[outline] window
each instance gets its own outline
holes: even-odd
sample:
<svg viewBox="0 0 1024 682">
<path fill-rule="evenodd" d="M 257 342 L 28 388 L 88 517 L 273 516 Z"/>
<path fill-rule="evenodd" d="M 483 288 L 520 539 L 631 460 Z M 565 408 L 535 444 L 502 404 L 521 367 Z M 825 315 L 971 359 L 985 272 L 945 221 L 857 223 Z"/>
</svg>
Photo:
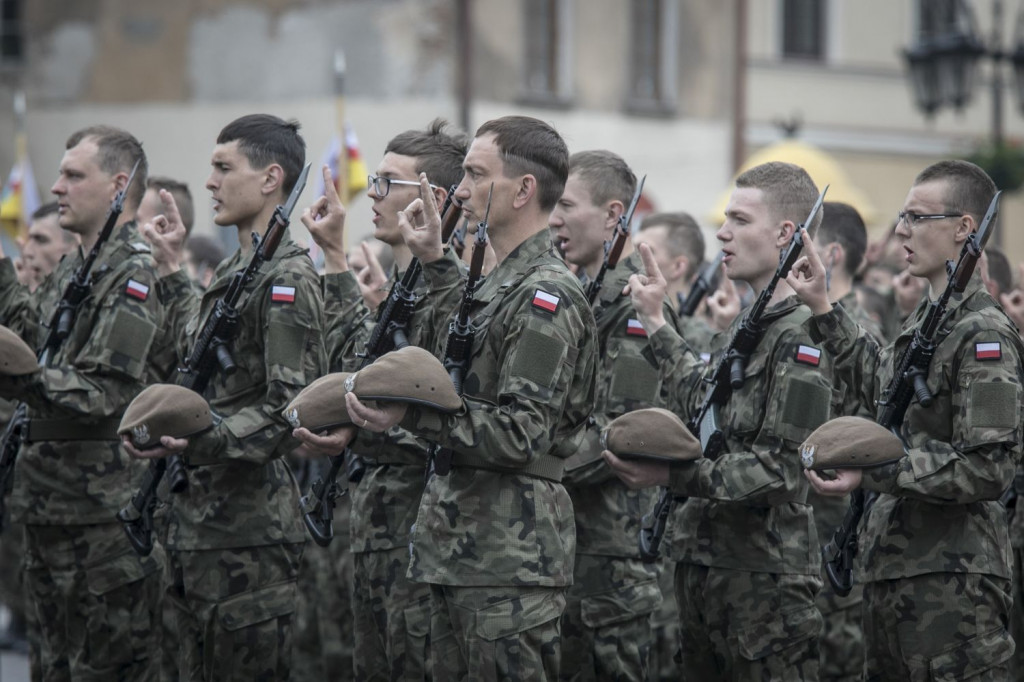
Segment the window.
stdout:
<svg viewBox="0 0 1024 682">
<path fill-rule="evenodd" d="M 782 58 L 814 61 L 824 61 L 826 57 L 825 29 L 826 25 L 826 0 L 782 0 Z"/>
<path fill-rule="evenodd" d="M 675 98 L 676 26 L 676 3 L 671 0 L 631 0 L 631 65 L 628 109 L 636 111 L 671 111 Z"/>
<path fill-rule="evenodd" d="M 952 32 L 957 28 L 959 15 L 959 0 L 917 0 L 916 5 L 917 27 L 919 36 L 923 38 L 946 34 Z"/>
<path fill-rule="evenodd" d="M 567 100 L 570 92 L 569 81 L 570 29 L 568 0 L 526 0 L 524 4 L 525 68 L 524 99 L 534 103 L 558 103 Z"/>
<path fill-rule="evenodd" d="M 0 63 L 18 63 L 22 61 L 24 48 L 22 19 L 23 5 L 22 0 L 0 0 Z"/>
</svg>

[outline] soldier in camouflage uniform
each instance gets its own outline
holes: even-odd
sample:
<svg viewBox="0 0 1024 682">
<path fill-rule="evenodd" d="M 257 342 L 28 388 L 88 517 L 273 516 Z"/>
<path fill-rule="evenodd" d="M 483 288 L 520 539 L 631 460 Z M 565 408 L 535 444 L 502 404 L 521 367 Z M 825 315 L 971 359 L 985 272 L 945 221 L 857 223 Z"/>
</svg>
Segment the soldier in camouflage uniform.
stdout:
<svg viewBox="0 0 1024 682">
<path fill-rule="evenodd" d="M 846 494 L 860 486 L 880 494 L 866 518 L 858 551 L 863 563 L 866 672 L 867 680 L 1005 680 L 1014 643 L 1007 629 L 1010 609 L 1010 547 L 1005 512 L 998 499 L 1012 482 L 1021 454 L 1022 392 L 1022 344 L 1011 322 L 984 289 L 976 271 L 963 294 L 951 298 L 926 379 L 935 401 L 927 408 L 912 402 L 899 429 L 907 455 L 895 463 L 864 470 L 838 470 L 833 481 L 809 471 L 808 476 L 821 493 Z M 957 258 L 968 235 L 976 229 L 996 189 L 991 179 L 978 167 L 963 161 L 941 161 L 917 175 L 896 228 L 911 274 L 929 280 L 932 296 L 938 296 L 947 285 L 946 260 Z M 893 344 L 882 349 L 853 322 L 842 306 L 831 307 L 824 293 L 824 268 L 813 249 L 794 268 L 791 279 L 813 311 L 812 329 L 840 359 L 836 372 L 858 395 L 868 417 L 894 371 L 893 363 L 910 341 L 927 308 L 926 301 L 918 306 Z"/>
<path fill-rule="evenodd" d="M 399 403 L 373 409 L 347 394 L 349 414 L 368 429 L 380 432 L 400 422 L 404 428 L 453 450 L 451 472 L 433 474 L 427 483 L 412 534 L 411 579 L 430 584 L 433 602 L 430 636 L 434 679 L 554 679 L 558 676 L 560 618 L 572 578 L 575 537 L 572 504 L 561 481 L 565 458 L 575 452 L 593 404 L 596 343 L 593 317 L 578 281 L 554 254 L 547 228 L 547 217 L 562 193 L 568 170 L 568 152 L 558 132 L 537 119 L 512 116 L 487 122 L 479 128 L 463 164 L 465 174 L 457 192 L 471 221 L 483 221 L 493 185 L 488 234 L 499 263 L 478 290 L 470 313 L 476 332 L 464 385 L 465 407 L 453 416 Z M 451 299 L 437 304 L 438 311 L 452 311 L 458 300 L 461 268 L 453 253 L 443 253 L 439 238 L 440 222 L 432 203 L 415 200 L 399 219 L 407 245 L 423 263 L 431 297 Z M 421 197 L 430 192 L 421 176 Z M 439 334 L 438 356 L 446 335 Z"/>
<path fill-rule="evenodd" d="M 430 586 L 407 578 L 410 534 L 425 484 L 428 444 L 397 426 L 380 435 L 364 430 L 352 449 L 365 463 L 366 469 L 360 481 L 352 487 L 351 548 L 354 555 L 354 595 L 353 606 L 356 658 L 355 677 L 359 680 L 422 680 L 429 677 Z M 459 183 L 468 140 L 463 134 L 448 130 L 447 122 L 438 118 L 424 130 L 408 130 L 391 139 L 367 193 L 373 202 L 374 235 L 391 247 L 397 265 L 390 282 L 402 277 L 412 258 L 398 225 L 398 213 L 419 195 L 419 174 L 424 172 L 433 183 L 431 198 L 438 207 L 444 202 L 448 187 Z M 356 354 L 361 353 L 375 324 L 344 256 L 342 234 L 344 214 L 335 195 L 330 193 L 302 219 L 325 254 L 324 290 L 328 324 L 326 335 L 331 371 L 356 371 L 364 361 Z M 433 349 L 438 326 L 424 297 L 425 285 L 421 278 L 416 293 L 420 303 L 406 331 L 410 344 Z M 306 429 L 297 429 L 295 435 L 313 447 L 330 442 L 330 437 L 317 437 Z M 341 450 L 335 445 L 326 449 L 334 455 Z M 330 545 L 347 544 L 348 537 Z"/>
<path fill-rule="evenodd" d="M 204 394 L 218 420 L 213 429 L 191 439 L 162 438 L 162 445 L 142 453 L 125 443 L 133 456 L 150 458 L 182 453 L 189 479 L 188 492 L 171 496 L 167 545 L 171 578 L 166 597 L 177 613 L 179 639 L 178 674 L 182 680 L 286 680 L 290 677 L 292 622 L 297 596 L 296 579 L 306 534 L 298 514 L 299 492 L 283 456 L 297 445 L 281 412 L 298 391 L 325 371 L 326 361 L 322 340 L 323 312 L 318 277 L 307 254 L 285 234 L 275 253 L 251 283 L 230 350 L 238 369 L 230 375 L 216 373 Z M 162 286 L 193 312 L 180 335 L 182 357 L 236 271 L 251 259 L 250 233 L 264 234 L 276 206 L 284 203 L 300 174 L 305 154 L 297 123 L 266 115 L 247 115 L 232 122 L 221 131 L 211 159 L 212 170 L 206 186 L 213 194 L 216 224 L 237 227 L 241 249 L 219 266 L 211 286 L 199 300 L 179 265 L 184 231 L 169 194 L 161 193 L 168 214 L 155 219 L 147 233 L 155 245 Z"/>
<path fill-rule="evenodd" d="M 632 487 L 659 485 L 688 498 L 675 518 L 670 554 L 676 561 L 676 592 L 681 623 L 683 680 L 818 679 L 818 638 L 823 622 L 814 601 L 821 584 L 818 542 L 797 449 L 806 436 L 830 417 L 831 361 L 810 339 L 804 326 L 811 312 L 799 303 L 785 282 L 780 282 L 763 320 L 767 331 L 745 365 L 743 387 L 734 390 L 719 414 L 726 445 L 718 457 L 673 464 L 628 462 L 604 453 L 619 475 Z M 807 173 L 795 165 L 773 162 L 750 169 L 738 177 L 717 237 L 722 243 L 727 277 L 748 282 L 758 292 L 766 287 L 778 266 L 780 250 L 786 247 L 815 202 L 818 193 Z M 661 368 L 663 380 L 670 382 L 685 420 L 702 397 L 701 382 L 706 367 L 685 347 L 660 314 L 665 283 L 647 246 L 640 247 L 647 274 L 630 278 L 631 294 Z"/>
<path fill-rule="evenodd" d="M 0 385 L 5 395 L 27 401 L 30 419 L 28 441 L 22 445 L 9 502 L 12 519 L 25 524 L 25 588 L 34 620 L 40 624 L 39 641 L 33 643 L 33 677 L 44 680 L 156 680 L 159 664 L 157 643 L 159 587 L 163 553 L 159 547 L 146 559 L 136 556 L 114 515 L 128 500 L 143 468 L 120 451 L 116 428 L 125 407 L 151 377 L 147 360 L 161 323 L 161 310 L 153 290 L 156 279 L 145 244 L 140 239 L 132 218 L 145 188 L 147 166 L 140 143 L 127 132 L 102 125 L 77 131 L 69 138 L 53 192 L 58 198 L 61 227 L 80 235 L 83 247 L 64 259 L 33 295 L 17 284 L 10 259 L 0 260 L 0 322 L 18 331 L 30 346 L 41 347 L 48 330 L 46 326 L 69 280 L 98 239 L 114 196 L 125 187 L 134 164 L 140 162 L 121 215 L 92 269 L 92 290 L 78 309 L 72 331 L 42 373 Z"/>
<path fill-rule="evenodd" d="M 648 339 L 623 289 L 630 275 L 641 270 L 640 260 L 628 236 L 616 268 L 607 270 L 593 308 L 600 341 L 596 405 L 582 447 L 566 464 L 565 483 L 573 503 L 577 540 L 574 579 L 562 619 L 562 680 L 649 680 L 649 663 L 653 642 L 651 618 L 662 600 L 656 564 L 642 562 L 637 541 L 641 516 L 654 502 L 653 491 L 628 489 L 610 470 L 600 455 L 599 432 L 612 419 L 632 410 L 661 404 L 658 368 L 642 356 Z M 575 153 L 570 159 L 569 174 L 564 193 L 549 218 L 549 226 L 568 263 L 578 266 L 592 282 L 604 261 L 604 244 L 613 238 L 619 220 L 636 190 L 636 177 L 622 158 L 606 150 Z M 666 300 L 666 317 L 676 320 Z"/>
</svg>

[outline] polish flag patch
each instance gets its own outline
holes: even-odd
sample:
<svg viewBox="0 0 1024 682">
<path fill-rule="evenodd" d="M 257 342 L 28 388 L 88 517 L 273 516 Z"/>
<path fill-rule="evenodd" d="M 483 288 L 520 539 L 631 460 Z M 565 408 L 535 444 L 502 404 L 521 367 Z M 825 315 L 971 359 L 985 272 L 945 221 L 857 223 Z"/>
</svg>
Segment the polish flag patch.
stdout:
<svg viewBox="0 0 1024 682">
<path fill-rule="evenodd" d="M 975 344 L 975 356 L 977 360 L 996 360 L 1001 359 L 1001 346 L 1000 342 L 980 342 Z"/>
<path fill-rule="evenodd" d="M 295 288 L 286 286 L 273 286 L 271 297 L 272 302 L 289 303 L 293 303 L 295 299 Z"/>
<path fill-rule="evenodd" d="M 559 297 L 548 293 L 538 288 L 532 301 L 533 306 L 537 307 L 549 312 L 553 313 L 556 311 L 560 301 Z"/>
<path fill-rule="evenodd" d="M 150 287 L 133 279 L 129 279 L 127 283 L 125 292 L 127 295 L 142 301 L 147 300 L 150 288 Z"/>
<path fill-rule="evenodd" d="M 804 345 L 799 345 L 796 354 L 796 361 L 813 366 L 818 366 L 820 362 L 821 350 L 816 348 Z"/>
<path fill-rule="evenodd" d="M 647 337 L 648 335 L 639 320 L 631 318 L 627 322 L 627 326 L 626 331 L 627 335 L 630 335 L 642 337 Z"/>
</svg>

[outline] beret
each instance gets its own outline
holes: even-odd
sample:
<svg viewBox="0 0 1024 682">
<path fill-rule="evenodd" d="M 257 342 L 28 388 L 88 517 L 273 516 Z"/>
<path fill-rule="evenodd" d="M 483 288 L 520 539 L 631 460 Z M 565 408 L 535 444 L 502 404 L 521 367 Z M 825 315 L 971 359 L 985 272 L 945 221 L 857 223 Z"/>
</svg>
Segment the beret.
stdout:
<svg viewBox="0 0 1024 682">
<path fill-rule="evenodd" d="M 38 362 L 36 355 L 32 350 L 15 332 L 4 326 L 0 326 L 0 375 L 7 376 L 19 376 L 31 374 L 41 369 Z"/>
<path fill-rule="evenodd" d="M 462 399 L 456 391 L 450 376 L 439 360 L 426 350 L 415 346 L 407 346 L 383 355 L 374 362 L 351 375 L 345 386 L 361 400 L 375 400 L 383 402 L 406 402 L 422 405 L 439 411 L 452 413 L 458 411 L 463 405 Z"/>
<path fill-rule="evenodd" d="M 829 421 L 819 427 L 807 437 L 800 450 L 803 467 L 809 469 L 862 468 L 876 466 L 899 460 L 905 453 L 902 442 L 898 436 L 874 421 L 860 417 L 844 416 Z"/>
<path fill-rule="evenodd" d="M 702 458 L 702 450 L 699 442 L 680 418 L 671 411 L 660 408 L 644 408 L 627 413 L 611 421 L 601 433 L 601 445 L 621 458 L 630 459 L 644 458 L 665 461 L 689 461 Z"/>
<path fill-rule="evenodd" d="M 167 435 L 176 438 L 183 438 L 197 434 L 210 428 L 213 422 L 208 403 L 202 396 L 191 390 L 175 384 L 153 384 L 140 392 L 125 411 L 117 431 L 119 435 L 131 434 L 132 445 L 140 449 L 147 449 L 158 445 L 162 436 Z"/>
<path fill-rule="evenodd" d="M 293 428 L 304 427 L 314 432 L 351 424 L 344 395 L 347 391 L 345 384 L 351 373 L 347 372 L 340 372 L 326 375 L 316 380 L 300 391 L 281 413 Z"/>
</svg>

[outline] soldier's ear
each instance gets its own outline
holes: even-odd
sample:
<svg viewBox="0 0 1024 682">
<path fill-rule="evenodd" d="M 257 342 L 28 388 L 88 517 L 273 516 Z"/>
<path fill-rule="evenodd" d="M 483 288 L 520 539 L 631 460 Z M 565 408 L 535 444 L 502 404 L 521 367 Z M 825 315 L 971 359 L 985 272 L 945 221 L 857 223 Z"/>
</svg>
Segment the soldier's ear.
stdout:
<svg viewBox="0 0 1024 682">
<path fill-rule="evenodd" d="M 521 208 L 527 204 L 537 193 L 537 179 L 531 174 L 527 174 L 520 177 L 513 200 L 513 204 L 514 208 Z"/>
<path fill-rule="evenodd" d="M 970 234 L 976 230 L 978 226 L 973 216 L 966 214 L 958 220 L 954 233 L 954 240 L 956 244 L 962 244 Z"/>
<path fill-rule="evenodd" d="M 280 164 L 273 163 L 266 167 L 263 172 L 263 180 L 261 190 L 264 195 L 269 195 L 274 193 L 280 189 L 283 193 L 284 171 Z"/>
<path fill-rule="evenodd" d="M 447 189 L 440 187 L 432 187 L 432 193 L 434 198 L 439 211 L 447 196 Z"/>
<path fill-rule="evenodd" d="M 606 222 L 605 229 L 610 232 L 616 228 L 619 218 L 625 212 L 625 207 L 621 201 L 617 200 L 611 200 L 606 204 L 605 209 Z"/>
<path fill-rule="evenodd" d="M 781 249 L 787 247 L 796 232 L 796 226 L 791 220 L 781 221 L 779 226 L 776 246 Z"/>
</svg>

